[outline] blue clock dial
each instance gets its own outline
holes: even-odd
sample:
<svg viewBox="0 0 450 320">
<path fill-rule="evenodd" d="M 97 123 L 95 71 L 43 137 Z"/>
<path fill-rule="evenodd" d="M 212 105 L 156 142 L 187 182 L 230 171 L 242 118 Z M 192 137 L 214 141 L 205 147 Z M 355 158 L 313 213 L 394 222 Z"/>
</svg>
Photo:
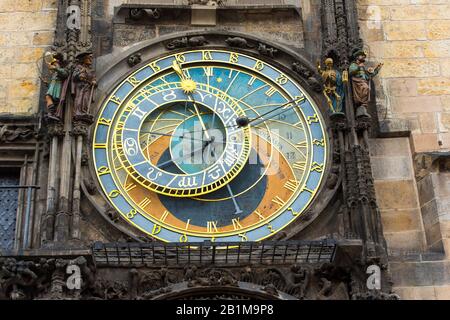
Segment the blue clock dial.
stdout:
<svg viewBox="0 0 450 320">
<path fill-rule="evenodd" d="M 322 117 L 314 102 L 295 80 L 269 63 L 237 52 L 221 50 L 195 50 L 169 55 L 148 63 L 131 74 L 113 90 L 100 109 L 94 134 L 93 153 L 98 179 L 108 200 L 129 223 L 151 236 L 168 242 L 229 241 L 257 241 L 271 236 L 295 221 L 311 205 L 321 185 L 327 164 L 328 141 Z"/>
</svg>

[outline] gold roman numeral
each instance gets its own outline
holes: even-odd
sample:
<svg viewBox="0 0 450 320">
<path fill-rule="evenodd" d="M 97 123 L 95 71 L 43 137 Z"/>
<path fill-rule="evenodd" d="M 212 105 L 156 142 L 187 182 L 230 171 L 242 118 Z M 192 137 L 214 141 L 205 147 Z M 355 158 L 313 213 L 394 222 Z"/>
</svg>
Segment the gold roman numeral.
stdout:
<svg viewBox="0 0 450 320">
<path fill-rule="evenodd" d="M 271 200 L 273 202 L 281 207 L 284 206 L 284 205 L 286 202 L 278 196 L 277 196 Z"/>
<path fill-rule="evenodd" d="M 265 220 L 265 217 L 257 210 L 255 210 L 254 213 L 258 216 L 260 220 Z"/>
<path fill-rule="evenodd" d="M 303 141 L 302 141 L 296 144 L 296 147 L 299 148 L 306 148 L 308 145 L 307 141 L 305 140 Z"/>
<path fill-rule="evenodd" d="M 265 93 L 268 97 L 272 97 L 275 93 L 277 91 L 274 87 L 270 87 Z"/>
<path fill-rule="evenodd" d="M 213 67 L 203 67 L 204 73 L 207 77 L 211 77 L 213 74 Z"/>
<path fill-rule="evenodd" d="M 242 224 L 241 226 L 240 220 L 239 218 L 235 218 L 231 220 L 233 221 L 232 222 L 234 230 L 242 229 Z"/>
<path fill-rule="evenodd" d="M 217 221 L 208 221 L 207 224 L 207 232 L 209 233 L 218 232 L 217 223 Z"/>
<path fill-rule="evenodd" d="M 138 205 L 140 205 L 138 206 L 144 209 L 151 203 L 151 200 L 150 199 L 146 197 L 147 198 L 145 198 L 141 201 L 140 201 Z"/>
<path fill-rule="evenodd" d="M 167 217 L 169 213 L 167 210 L 165 210 L 162 215 L 160 219 L 160 221 L 164 222 Z"/>
<path fill-rule="evenodd" d="M 295 191 L 297 188 L 299 184 L 298 181 L 290 179 L 289 181 L 285 183 L 284 187 L 289 190 L 293 192 L 295 192 Z"/>
<path fill-rule="evenodd" d="M 292 166 L 294 169 L 302 171 L 305 171 L 306 167 L 306 162 L 304 161 L 299 161 L 295 163 Z"/>
<path fill-rule="evenodd" d="M 129 192 L 137 187 L 137 185 L 133 183 L 129 183 L 131 184 L 124 185 L 124 190 L 127 192 Z"/>
</svg>

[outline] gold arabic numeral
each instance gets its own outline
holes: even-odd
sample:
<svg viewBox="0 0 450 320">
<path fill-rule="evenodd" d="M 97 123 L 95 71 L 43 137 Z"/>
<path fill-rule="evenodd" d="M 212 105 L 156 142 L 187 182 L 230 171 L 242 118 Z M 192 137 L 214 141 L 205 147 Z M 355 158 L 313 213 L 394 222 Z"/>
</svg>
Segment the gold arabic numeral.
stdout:
<svg viewBox="0 0 450 320">
<path fill-rule="evenodd" d="M 94 145 L 94 149 L 106 149 L 107 147 L 106 143 L 95 143 Z"/>
<path fill-rule="evenodd" d="M 180 236 L 179 241 L 183 243 L 189 242 L 188 241 L 188 236 L 185 234 L 184 234 Z"/>
<path fill-rule="evenodd" d="M 149 65 L 155 73 L 160 71 L 162 69 L 155 63 L 157 62 L 153 62 L 149 64 Z"/>
<path fill-rule="evenodd" d="M 248 241 L 248 236 L 247 238 L 246 233 L 240 233 L 242 234 L 238 234 L 238 235 L 241 239 L 242 242 Z"/>
<path fill-rule="evenodd" d="M 218 232 L 217 223 L 219 222 L 215 221 L 208 221 L 207 224 L 207 232 L 210 233 Z"/>
<path fill-rule="evenodd" d="M 239 59 L 239 55 L 236 53 L 231 53 L 230 55 L 229 62 L 234 63 L 238 63 Z"/>
<path fill-rule="evenodd" d="M 211 242 L 215 242 L 216 240 L 215 236 L 214 238 L 213 236 L 210 240 Z"/>
<path fill-rule="evenodd" d="M 265 93 L 266 96 L 271 97 L 278 91 L 273 87 L 270 87 Z"/>
<path fill-rule="evenodd" d="M 166 209 L 161 216 L 160 220 L 161 222 L 165 222 L 166 219 L 169 214 L 169 213 Z"/>
<path fill-rule="evenodd" d="M 120 191 L 118 190 L 113 190 L 109 193 L 109 197 L 111 198 L 115 198 L 119 196 L 120 195 L 121 195 Z"/>
<path fill-rule="evenodd" d="M 213 59 L 212 55 L 210 51 L 202 51 L 202 60 L 213 60 Z"/>
<path fill-rule="evenodd" d="M 315 191 L 310 189 L 305 186 L 302 190 L 302 192 L 305 191 L 310 192 L 308 193 L 314 194 Z"/>
<path fill-rule="evenodd" d="M 280 208 L 285 205 L 286 202 L 278 196 L 277 196 L 271 200 L 273 203 L 277 204 Z"/>
<path fill-rule="evenodd" d="M 152 229 L 152 233 L 150 234 L 155 235 L 161 232 L 161 226 L 156 224 L 155 223 Z"/>
<path fill-rule="evenodd" d="M 105 175 L 111 173 L 110 169 L 109 168 L 105 166 L 100 166 L 102 167 L 99 167 L 97 171 L 99 176 Z"/>
<path fill-rule="evenodd" d="M 299 170 L 301 171 L 305 171 L 306 167 L 306 162 L 304 161 L 299 161 L 297 162 L 292 165 L 293 169 Z"/>
<path fill-rule="evenodd" d="M 127 112 L 129 113 L 130 112 L 134 109 L 135 105 L 131 103 L 128 103 L 124 109 L 124 113 Z"/>
<path fill-rule="evenodd" d="M 128 80 L 132 85 L 136 87 L 141 81 L 140 81 L 134 77 L 130 77 Z"/>
<path fill-rule="evenodd" d="M 240 219 L 238 218 L 233 218 L 232 221 L 233 226 L 234 230 L 238 230 L 243 228 L 243 227 L 240 222 Z"/>
<path fill-rule="evenodd" d="M 308 116 L 307 120 L 308 124 L 317 123 L 319 122 L 319 118 L 318 118 L 317 114 L 312 115 L 314 116 Z"/>
<path fill-rule="evenodd" d="M 176 53 L 175 58 L 178 63 L 184 63 L 186 60 L 186 56 L 185 58 L 184 54 L 177 54 Z"/>
<path fill-rule="evenodd" d="M 315 171 L 319 173 L 322 173 L 324 168 L 324 165 L 322 164 L 316 163 L 318 162 L 313 162 L 311 169 L 311 171 Z"/>
<path fill-rule="evenodd" d="M 273 227 L 272 225 L 268 224 L 267 227 L 271 233 L 275 233 L 276 231 Z"/>
<path fill-rule="evenodd" d="M 203 67 L 204 72 L 205 76 L 209 77 L 213 76 L 213 67 L 209 66 L 207 67 Z"/>
<path fill-rule="evenodd" d="M 116 103 L 116 104 L 120 104 L 121 103 L 121 99 L 115 95 L 113 95 L 110 99 L 110 101 Z"/>
<path fill-rule="evenodd" d="M 100 120 L 99 118 L 98 124 L 101 125 L 109 126 L 111 124 L 111 120 L 109 119 L 101 118 Z"/>
<path fill-rule="evenodd" d="M 132 219 L 136 216 L 137 212 L 135 209 L 133 209 L 129 212 L 128 212 L 126 216 L 128 217 L 126 218 Z"/>
<path fill-rule="evenodd" d="M 256 210 L 254 211 L 254 212 L 258 217 L 261 221 L 266 219 L 265 218 L 258 210 Z"/>
<path fill-rule="evenodd" d="M 296 217 L 301 214 L 299 213 L 301 212 L 296 211 L 295 212 L 293 208 L 288 208 L 288 212 L 289 211 L 294 215 L 292 216 Z"/>
<path fill-rule="evenodd" d="M 303 96 L 295 96 L 295 104 L 300 104 L 306 100 L 305 96 L 301 95 Z"/>
<path fill-rule="evenodd" d="M 280 75 L 276 78 L 276 82 L 281 85 L 283 85 L 287 83 L 288 82 L 288 78 L 285 76 L 281 74 L 282 75 Z"/>
<path fill-rule="evenodd" d="M 144 209 L 151 203 L 151 200 L 150 199 L 146 197 L 147 198 L 145 198 L 141 201 L 140 201 L 138 205 L 140 205 L 138 206 Z"/>
<path fill-rule="evenodd" d="M 185 230 L 188 230 L 190 226 L 190 223 L 191 219 L 189 219 L 186 221 Z"/>
<path fill-rule="evenodd" d="M 122 130 L 124 127 L 124 123 L 125 125 L 124 121 L 118 121 L 116 126 L 117 130 Z"/>
<path fill-rule="evenodd" d="M 123 186 L 125 191 L 128 193 L 129 192 L 137 187 L 137 185 L 133 183 L 128 183 L 130 184 L 127 184 Z"/>
<path fill-rule="evenodd" d="M 295 191 L 297 188 L 299 184 L 299 182 L 295 180 L 291 179 L 289 181 L 285 183 L 284 187 L 289 190 L 293 192 L 295 192 Z"/>
<path fill-rule="evenodd" d="M 314 139 L 313 142 L 314 145 L 323 147 L 325 146 L 325 142 L 324 139 L 318 140 L 319 139 Z"/>
<path fill-rule="evenodd" d="M 259 71 L 263 70 L 265 66 L 263 62 L 259 60 L 257 60 L 254 66 L 254 69 L 258 71 Z"/>
</svg>

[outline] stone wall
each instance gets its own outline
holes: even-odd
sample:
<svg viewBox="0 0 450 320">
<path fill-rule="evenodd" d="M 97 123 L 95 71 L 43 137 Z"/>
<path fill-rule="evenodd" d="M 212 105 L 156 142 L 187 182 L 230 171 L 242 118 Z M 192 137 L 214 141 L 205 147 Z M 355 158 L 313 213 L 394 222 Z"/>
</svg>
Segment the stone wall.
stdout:
<svg viewBox="0 0 450 320">
<path fill-rule="evenodd" d="M 41 63 L 41 58 L 46 48 L 53 43 L 53 39 L 56 20 L 57 0 L 0 0 L 0 7 L 0 88 L 0 113 L 29 114 L 36 113 L 38 109 L 40 84 L 38 67 Z"/>
<path fill-rule="evenodd" d="M 421 213 L 412 160 L 408 138 L 391 138 L 389 139 L 372 139 L 370 146 L 371 160 L 377 198 L 381 214 L 384 234 L 388 244 L 388 248 L 391 252 L 402 251 L 400 252 L 411 251 L 421 252 L 426 245 Z"/>
<path fill-rule="evenodd" d="M 387 110 L 380 110 L 380 118 L 406 119 L 412 132 L 411 139 L 414 152 L 420 152 L 450 149 L 450 4 L 448 0 L 358 0 L 360 24 L 363 37 L 370 50 L 370 61 L 383 61 L 385 65 L 378 80 L 380 85 L 379 99 Z"/>
<path fill-rule="evenodd" d="M 378 89 L 377 96 L 379 121 L 394 124 L 384 127 L 384 134 L 392 136 L 399 135 L 400 131 L 410 131 L 410 137 L 389 139 L 375 139 L 371 149 L 376 189 L 383 220 L 383 226 L 391 255 L 390 266 L 396 291 L 405 299 L 447 299 L 450 295 L 449 261 L 450 253 L 450 216 L 449 212 L 450 182 L 447 166 L 438 164 L 450 149 L 450 2 L 446 0 L 358 0 L 361 33 L 369 51 L 370 63 L 385 62 L 382 71 L 375 81 Z"/>
</svg>

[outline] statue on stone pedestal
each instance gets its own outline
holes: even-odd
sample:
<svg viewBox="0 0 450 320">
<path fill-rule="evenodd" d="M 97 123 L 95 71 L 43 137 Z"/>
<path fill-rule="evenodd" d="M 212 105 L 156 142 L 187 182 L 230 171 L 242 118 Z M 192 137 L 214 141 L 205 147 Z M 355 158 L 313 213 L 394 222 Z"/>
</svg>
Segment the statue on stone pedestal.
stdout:
<svg viewBox="0 0 450 320">
<path fill-rule="evenodd" d="M 372 78 L 378 74 L 380 70 L 383 65 L 382 63 L 378 64 L 375 68 L 366 68 L 365 64 L 367 55 L 363 50 L 356 50 L 353 55 L 353 61 L 349 68 L 349 73 L 352 81 L 353 95 L 353 99 L 355 104 L 356 110 L 356 118 L 365 117 L 370 117 L 367 111 L 368 105 L 370 103 L 371 93 L 371 82 Z"/>
<path fill-rule="evenodd" d="M 92 52 L 84 52 L 76 56 L 78 61 L 73 71 L 72 78 L 72 93 L 74 97 L 74 120 L 78 120 L 91 119 L 92 117 L 89 113 L 90 106 L 93 100 L 93 95 L 96 84 L 96 79 L 94 70 L 92 69 L 93 57 Z"/>
<path fill-rule="evenodd" d="M 61 121 L 63 111 L 62 108 L 63 102 L 66 94 L 69 75 L 69 71 L 67 70 L 65 61 L 61 53 L 55 53 L 47 52 L 44 57 L 44 59 L 51 74 L 51 77 L 48 89 L 45 96 L 46 100 L 47 110 L 47 118 L 54 121 Z"/>
<path fill-rule="evenodd" d="M 343 107 L 344 92 L 342 75 L 339 71 L 334 68 L 334 61 L 330 58 L 326 58 L 325 63 L 326 67 L 324 71 L 321 66 L 320 61 L 318 61 L 317 66 L 318 71 L 322 78 L 324 83 L 324 88 L 323 93 L 328 103 L 329 108 L 333 114 L 338 113 L 342 113 Z"/>
</svg>

